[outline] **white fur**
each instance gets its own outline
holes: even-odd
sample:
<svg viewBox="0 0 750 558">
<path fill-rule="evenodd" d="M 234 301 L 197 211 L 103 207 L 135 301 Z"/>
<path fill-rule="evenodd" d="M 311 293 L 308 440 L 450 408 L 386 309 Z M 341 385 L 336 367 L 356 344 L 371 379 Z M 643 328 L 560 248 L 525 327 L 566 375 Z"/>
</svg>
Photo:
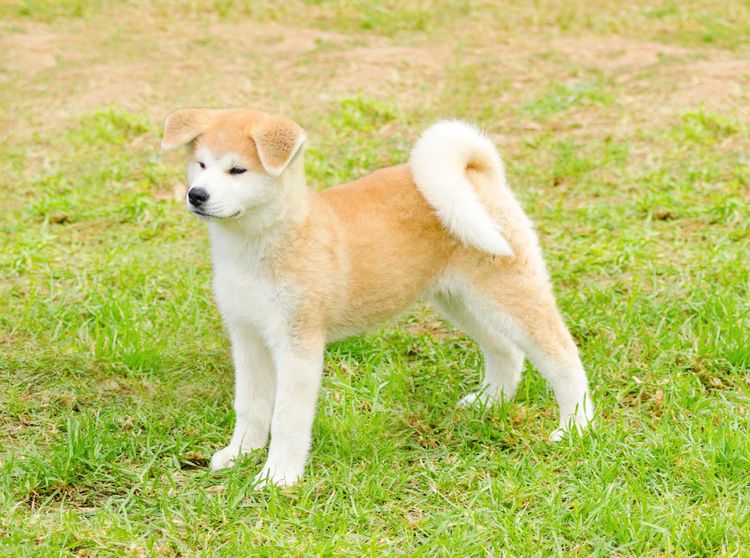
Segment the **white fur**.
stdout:
<svg viewBox="0 0 750 558">
<path fill-rule="evenodd" d="M 267 482 L 283 485 L 294 484 L 302 475 L 311 443 L 311 430 L 322 373 L 324 345 L 303 352 L 294 346 L 288 325 L 297 306 L 293 291 L 269 275 L 264 259 L 266 253 L 273 250 L 285 228 L 301 218 L 290 211 L 305 212 L 306 189 L 301 158 L 295 159 L 278 178 L 250 172 L 235 176 L 210 170 L 231 167 L 231 161 L 214 161 L 208 153 L 198 155 L 206 165 L 205 171 L 193 163 L 188 165 L 189 186 L 207 188 L 211 216 L 200 216 L 208 221 L 214 272 L 214 294 L 231 339 L 235 369 L 235 400 L 236 424 L 229 445 L 213 454 L 210 468 L 217 470 L 231 466 L 236 458 L 254 449 L 265 447 L 270 432 L 271 440 L 267 462 L 256 478 L 259 489 Z"/>
<path fill-rule="evenodd" d="M 476 128 L 466 122 L 451 120 L 437 123 L 423 133 L 413 149 L 409 162 L 416 185 L 436 212 L 441 222 L 463 243 L 494 255 L 512 256 L 512 250 L 499 228 L 481 202 L 466 175 L 467 167 L 471 164 L 480 166 L 487 172 L 498 190 L 506 187 L 503 163 L 492 142 Z"/>
<path fill-rule="evenodd" d="M 263 258 L 268 246 L 273 244 L 273 227 L 262 237 L 252 237 L 242 225 L 228 227 L 224 224 L 211 223 L 212 254 L 215 271 L 214 289 L 217 302 L 230 334 L 235 365 L 235 399 L 236 421 L 234 432 L 229 445 L 212 456 L 211 467 L 215 470 L 231 466 L 237 456 L 265 446 L 270 429 L 271 441 L 267 462 L 257 477 L 259 488 L 268 481 L 281 485 L 292 484 L 302 475 L 311 443 L 311 430 L 322 373 L 324 345 L 303 353 L 293 343 L 288 326 L 295 307 L 295 299 L 284 286 L 274 282 L 263 265 Z"/>
<path fill-rule="evenodd" d="M 188 176 L 190 188 L 201 188 L 207 191 L 209 195 L 208 201 L 198 209 L 192 207 L 186 195 L 187 208 L 203 219 L 223 219 L 239 217 L 248 209 L 261 212 L 267 212 L 272 204 L 277 201 L 275 180 L 266 174 L 249 172 L 238 175 L 229 174 L 227 170 L 235 166 L 243 166 L 238 156 L 229 154 L 221 158 L 215 158 L 209 150 L 203 150 L 197 153 L 198 162 L 188 164 Z M 199 163 L 203 163 L 206 168 L 201 168 Z"/>
</svg>

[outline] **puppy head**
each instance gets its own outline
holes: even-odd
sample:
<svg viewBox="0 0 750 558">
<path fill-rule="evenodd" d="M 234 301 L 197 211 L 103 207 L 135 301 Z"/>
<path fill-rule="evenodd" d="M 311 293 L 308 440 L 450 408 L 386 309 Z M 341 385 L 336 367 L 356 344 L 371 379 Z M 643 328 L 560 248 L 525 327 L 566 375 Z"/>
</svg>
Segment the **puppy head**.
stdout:
<svg viewBox="0 0 750 558">
<path fill-rule="evenodd" d="M 306 138 L 303 130 L 293 121 L 256 111 L 237 109 L 223 110 L 191 108 L 174 111 L 165 120 L 162 148 L 169 150 L 187 146 L 187 173 L 189 188 L 186 199 L 188 209 L 201 218 L 211 220 L 233 219 L 251 211 L 261 209 L 277 200 L 284 173 L 302 150 Z"/>
</svg>

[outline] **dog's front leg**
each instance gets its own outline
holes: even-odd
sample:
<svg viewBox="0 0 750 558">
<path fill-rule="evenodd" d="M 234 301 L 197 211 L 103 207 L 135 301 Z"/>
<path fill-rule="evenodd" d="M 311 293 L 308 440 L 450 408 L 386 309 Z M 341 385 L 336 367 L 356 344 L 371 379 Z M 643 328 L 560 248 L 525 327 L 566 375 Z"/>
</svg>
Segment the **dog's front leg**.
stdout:
<svg viewBox="0 0 750 558">
<path fill-rule="evenodd" d="M 236 415 L 235 429 L 229 445 L 214 454 L 211 461 L 211 469 L 216 470 L 231 466 L 236 458 L 252 450 L 264 447 L 267 442 L 275 391 L 275 378 L 274 365 L 269 351 L 258 333 L 252 328 L 244 324 L 229 324 L 229 331 L 232 343 L 232 350 L 235 367 L 235 397 L 234 404 Z"/>
<path fill-rule="evenodd" d="M 295 483 L 303 474 L 311 443 L 313 422 L 318 394 L 320 388 L 323 365 L 324 343 L 322 339 L 315 341 L 307 340 L 303 343 L 285 343 L 274 349 L 273 356 L 277 372 L 277 386 L 271 428 L 271 440 L 267 462 L 256 478 L 258 488 L 269 482 L 280 485 L 290 485 Z"/>
</svg>

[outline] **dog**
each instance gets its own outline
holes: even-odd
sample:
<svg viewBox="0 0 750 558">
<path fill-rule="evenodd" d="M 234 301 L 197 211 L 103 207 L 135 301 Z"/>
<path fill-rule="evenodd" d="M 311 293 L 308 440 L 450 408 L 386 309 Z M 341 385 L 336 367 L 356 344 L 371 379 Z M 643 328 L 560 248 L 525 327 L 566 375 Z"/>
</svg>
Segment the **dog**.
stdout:
<svg viewBox="0 0 750 558">
<path fill-rule="evenodd" d="M 464 405 L 511 400 L 520 380 L 524 357 L 528 357 L 552 387 L 559 407 L 559 424 L 549 438 L 558 441 L 571 427 L 582 431 L 594 416 L 587 378 L 575 344 L 558 311 L 534 228 L 506 183 L 503 163 L 493 143 L 475 127 L 462 121 L 442 121 L 427 129 L 416 142 L 407 164 L 385 168 L 346 184 L 316 193 L 306 185 L 303 157 L 306 133 L 295 121 L 253 110 L 188 108 L 174 111 L 165 120 L 162 147 L 168 150 L 186 146 L 188 189 L 185 202 L 189 211 L 208 224 L 214 273 L 213 291 L 231 340 L 235 374 L 235 428 L 229 444 L 211 457 L 211 470 L 229 468 L 239 456 L 270 443 L 266 464 L 256 477 L 257 484 L 293 485 L 303 474 L 311 445 L 312 427 L 322 377 L 324 348 L 328 341 L 344 338 L 393 317 L 418 300 L 430 300 L 443 315 L 479 343 L 484 359 L 483 388 L 460 401 Z"/>
</svg>

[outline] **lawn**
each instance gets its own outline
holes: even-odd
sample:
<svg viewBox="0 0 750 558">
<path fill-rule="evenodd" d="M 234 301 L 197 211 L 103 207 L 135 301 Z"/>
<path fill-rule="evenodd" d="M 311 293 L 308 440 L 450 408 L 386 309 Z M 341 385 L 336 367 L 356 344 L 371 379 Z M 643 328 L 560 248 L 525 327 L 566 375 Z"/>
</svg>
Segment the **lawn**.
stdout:
<svg viewBox="0 0 750 558">
<path fill-rule="evenodd" d="M 0 0 L 0 556 L 485 556 L 749 556 L 750 536 L 750 5 L 744 1 L 554 2 L 299 0 L 274 3 L 219 0 Z M 252 453 L 231 470 L 213 473 L 207 467 L 212 452 L 226 444 L 232 431 L 232 372 L 228 341 L 211 298 L 208 241 L 204 226 L 185 211 L 182 154 L 159 151 L 162 118 L 175 107 L 192 106 L 249 106 L 292 117 L 308 131 L 307 168 L 310 185 L 320 190 L 405 159 L 419 132 L 441 117 L 472 119 L 489 133 L 505 157 L 510 183 L 538 228 L 562 311 L 580 348 L 598 410 L 593 431 L 552 445 L 546 438 L 557 422 L 553 395 L 529 364 L 515 401 L 496 407 L 460 409 L 455 404 L 480 383 L 481 357 L 477 346 L 422 305 L 376 330 L 329 347 L 307 474 L 295 488 L 255 490 L 252 483 L 265 452 Z"/>
</svg>

